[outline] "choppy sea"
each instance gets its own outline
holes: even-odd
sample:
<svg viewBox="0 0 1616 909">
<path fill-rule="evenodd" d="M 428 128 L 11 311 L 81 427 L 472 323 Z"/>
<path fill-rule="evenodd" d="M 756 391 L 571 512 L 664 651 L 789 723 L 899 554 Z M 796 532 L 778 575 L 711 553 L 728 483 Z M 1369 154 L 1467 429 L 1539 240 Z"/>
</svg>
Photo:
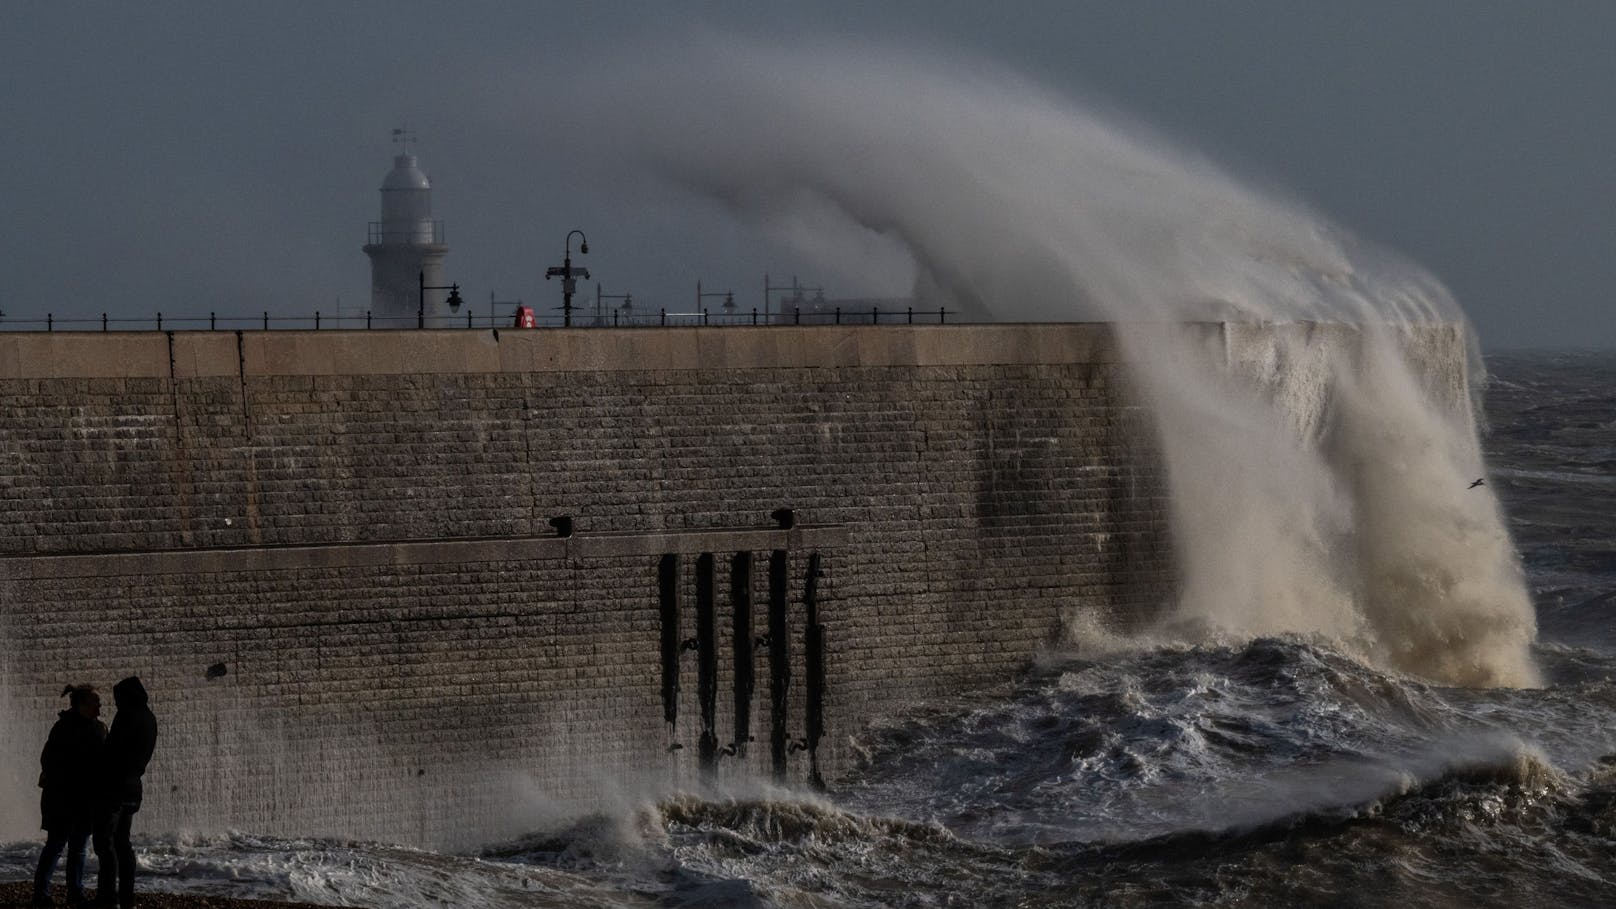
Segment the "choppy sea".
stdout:
<svg viewBox="0 0 1616 909">
<path fill-rule="evenodd" d="M 1316 642 L 1280 638 L 1047 656 L 1013 684 L 921 706 L 857 732 L 861 765 L 825 794 L 779 790 L 677 795 L 564 821 L 468 854 L 447 854 L 367 843 L 267 838 L 248 832 L 144 838 L 142 887 L 376 907 L 470 906 L 597 907 L 1337 906 L 1341 907 L 1616 906 L 1616 444 L 1616 353 L 1521 353 L 1487 358 L 1488 474 L 1525 565 L 1541 629 L 1534 649 L 1546 687 L 1530 690 L 1448 688 L 1370 668 Z M 0 878 L 28 878 L 37 843 L 0 846 Z"/>
</svg>

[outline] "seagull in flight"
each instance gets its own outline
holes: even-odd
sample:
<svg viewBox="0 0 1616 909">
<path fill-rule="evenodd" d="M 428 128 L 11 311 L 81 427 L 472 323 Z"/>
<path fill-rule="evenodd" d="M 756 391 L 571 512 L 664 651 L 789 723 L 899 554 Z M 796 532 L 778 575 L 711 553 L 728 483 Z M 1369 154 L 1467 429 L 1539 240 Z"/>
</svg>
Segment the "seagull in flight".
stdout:
<svg viewBox="0 0 1616 909">
<path fill-rule="evenodd" d="M 1476 487 L 1485 485 L 1485 481 L 1484 478 L 1479 478 L 1470 483 L 1467 488 L 1472 489 L 1476 488 Z"/>
</svg>

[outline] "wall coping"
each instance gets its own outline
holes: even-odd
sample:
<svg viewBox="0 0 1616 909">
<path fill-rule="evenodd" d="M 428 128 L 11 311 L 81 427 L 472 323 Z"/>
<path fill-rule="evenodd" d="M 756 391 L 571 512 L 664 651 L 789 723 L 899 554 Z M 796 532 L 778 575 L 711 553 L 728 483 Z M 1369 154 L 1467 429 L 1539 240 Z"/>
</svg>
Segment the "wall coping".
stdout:
<svg viewBox="0 0 1616 909">
<path fill-rule="evenodd" d="M 962 325 L 691 327 L 613 329 L 587 328 L 408 330 L 328 330 L 0 333 L 0 379 L 168 378 L 499 373 L 923 366 L 1035 365 L 1115 362 L 1119 359 L 1112 326 L 1096 323 Z"/>
</svg>

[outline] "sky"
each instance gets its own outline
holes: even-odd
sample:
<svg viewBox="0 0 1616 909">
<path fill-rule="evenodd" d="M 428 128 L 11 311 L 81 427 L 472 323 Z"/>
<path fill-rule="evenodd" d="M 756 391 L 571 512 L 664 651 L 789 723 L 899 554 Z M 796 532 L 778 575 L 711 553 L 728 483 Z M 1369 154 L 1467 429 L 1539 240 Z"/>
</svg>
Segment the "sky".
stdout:
<svg viewBox="0 0 1616 909">
<path fill-rule="evenodd" d="M 1146 125 L 1187 154 L 1207 158 L 1255 186 L 1298 200 L 1358 236 L 1418 262 L 1447 284 L 1475 325 L 1485 349 L 1616 346 L 1616 2 L 1177 2 L 674 2 L 34 3 L 0 1 L 0 309 L 7 319 L 117 317 L 361 313 L 368 304 L 369 263 L 361 251 L 393 153 L 391 129 L 408 125 L 450 247 L 445 273 L 475 306 L 495 299 L 559 305 L 559 286 L 542 280 L 573 228 L 587 232 L 591 253 L 580 257 L 607 295 L 629 292 L 644 306 L 691 310 L 695 289 L 732 290 L 744 310 L 761 302 L 765 272 L 776 284 L 794 275 L 834 297 L 902 295 L 915 279 L 889 256 L 859 256 L 856 236 L 832 259 L 781 239 L 711 198 L 648 174 L 619 172 L 611 144 L 635 140 L 621 121 L 638 117 L 613 75 L 648 58 L 675 76 L 730 42 L 751 52 L 921 54 L 950 67 L 1000 69 L 1080 105 Z M 700 119 L 698 141 L 725 144 L 722 108 Z"/>
</svg>

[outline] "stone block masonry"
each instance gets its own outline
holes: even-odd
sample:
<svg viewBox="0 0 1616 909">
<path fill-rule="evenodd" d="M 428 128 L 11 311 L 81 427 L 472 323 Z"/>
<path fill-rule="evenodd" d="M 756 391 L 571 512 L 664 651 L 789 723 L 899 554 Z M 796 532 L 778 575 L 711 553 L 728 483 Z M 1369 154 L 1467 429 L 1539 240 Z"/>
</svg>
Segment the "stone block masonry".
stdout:
<svg viewBox="0 0 1616 909">
<path fill-rule="evenodd" d="M 699 783 L 698 653 L 680 649 L 675 724 L 667 725 L 658 569 L 662 554 L 678 553 L 679 643 L 698 639 L 695 566 L 701 552 L 715 555 L 717 706 L 718 780 L 771 774 L 772 653 L 787 660 L 788 783 L 808 775 L 803 588 L 810 554 L 821 554 L 817 615 L 825 630 L 824 736 L 815 756 L 832 785 L 857 757 L 853 741 L 868 721 L 922 699 L 1012 680 L 1076 610 L 1121 625 L 1149 616 L 1172 586 L 1164 485 L 1145 413 L 1130 400 L 1108 328 L 1092 325 L 695 328 L 604 330 L 0 334 L 0 709 L 8 732 L 0 746 L 0 836 L 29 837 L 37 823 L 36 758 L 66 682 L 143 676 L 163 725 L 144 827 L 372 837 L 435 846 L 476 844 L 521 832 L 548 806 L 583 807 L 633 790 Z M 730 574 L 735 552 L 752 552 L 750 635 L 769 636 L 769 553 L 788 551 L 788 644 L 737 649 Z M 751 649 L 750 742 L 735 743 L 737 656 Z M 576 534 L 561 540 L 548 521 L 570 514 Z M 798 526 L 778 530 L 770 512 L 791 507 Z"/>
</svg>

